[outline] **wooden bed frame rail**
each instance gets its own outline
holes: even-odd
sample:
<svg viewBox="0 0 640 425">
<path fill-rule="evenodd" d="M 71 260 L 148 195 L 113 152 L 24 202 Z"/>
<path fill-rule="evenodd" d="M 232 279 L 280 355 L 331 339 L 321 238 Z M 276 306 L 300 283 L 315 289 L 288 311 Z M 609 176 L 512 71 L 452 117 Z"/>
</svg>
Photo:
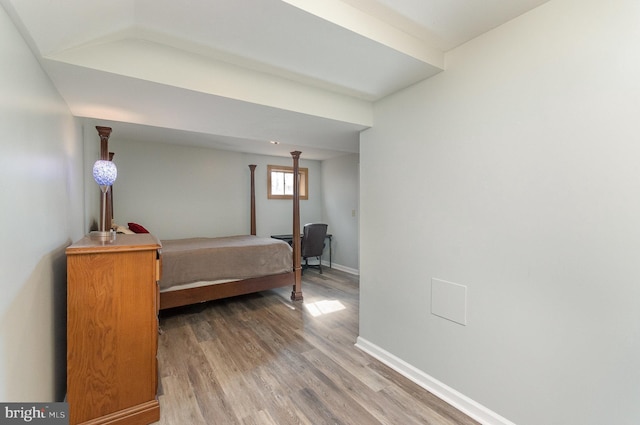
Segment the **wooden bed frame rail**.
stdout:
<svg viewBox="0 0 640 425">
<path fill-rule="evenodd" d="M 292 277 L 292 273 L 285 273 L 283 274 L 245 279 L 241 281 L 235 281 L 206 286 L 192 288 L 187 290 L 168 291 L 160 293 L 160 310 L 187 305 L 196 304 L 205 301 L 209 301 L 253 293 L 270 289 L 282 287 L 291 284 Z"/>
</svg>

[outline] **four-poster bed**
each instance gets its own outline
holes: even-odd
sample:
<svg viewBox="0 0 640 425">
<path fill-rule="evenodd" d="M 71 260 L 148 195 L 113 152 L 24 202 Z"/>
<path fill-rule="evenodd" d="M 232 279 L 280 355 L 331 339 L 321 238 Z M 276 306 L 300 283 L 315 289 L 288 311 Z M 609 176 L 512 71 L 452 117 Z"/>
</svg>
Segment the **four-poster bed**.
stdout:
<svg viewBox="0 0 640 425">
<path fill-rule="evenodd" d="M 160 282 L 159 309 L 165 309 L 292 285 L 291 299 L 295 301 L 302 300 L 301 278 L 299 196 L 299 179 L 294 178 L 293 197 L 293 243 L 290 248 L 287 243 L 269 238 L 260 238 L 256 236 L 255 192 L 255 165 L 250 165 L 251 175 L 251 236 L 244 236 L 221 238 L 198 238 L 162 241 L 162 272 Z M 299 159 L 301 152 L 295 151 L 291 153 L 293 160 L 293 173 L 296 177 L 299 172 Z M 260 263 L 263 268 L 254 268 L 255 263 Z"/>
</svg>

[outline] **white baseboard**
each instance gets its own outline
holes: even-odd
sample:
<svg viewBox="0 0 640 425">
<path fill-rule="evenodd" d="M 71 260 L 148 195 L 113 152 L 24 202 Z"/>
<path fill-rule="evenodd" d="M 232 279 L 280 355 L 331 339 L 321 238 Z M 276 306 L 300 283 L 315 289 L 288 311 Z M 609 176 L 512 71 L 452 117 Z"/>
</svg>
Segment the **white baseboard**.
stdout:
<svg viewBox="0 0 640 425">
<path fill-rule="evenodd" d="M 359 275 L 359 270 L 333 263 L 331 266 L 331 268 L 345 272 L 354 275 Z M 322 265 L 325 267 L 329 267 L 329 262 L 324 260 L 322 260 Z"/>
<path fill-rule="evenodd" d="M 466 396 L 451 388 L 427 374 L 366 340 L 358 336 L 355 346 L 427 390 L 447 403 L 484 425 L 515 425 L 514 423 L 483 406 Z"/>
</svg>

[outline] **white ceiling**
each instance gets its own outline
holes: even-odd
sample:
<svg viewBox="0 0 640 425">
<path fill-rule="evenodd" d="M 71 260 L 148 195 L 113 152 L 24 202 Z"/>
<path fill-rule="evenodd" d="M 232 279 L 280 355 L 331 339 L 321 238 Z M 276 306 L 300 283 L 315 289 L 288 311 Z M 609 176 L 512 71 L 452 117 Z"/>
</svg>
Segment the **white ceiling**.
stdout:
<svg viewBox="0 0 640 425">
<path fill-rule="evenodd" d="M 171 0 L 66 0 L 62 1 L 22 0 L 0 0 L 35 52 L 73 114 L 97 125 L 113 126 L 113 138 L 153 140 L 273 155 L 286 155 L 293 150 L 301 150 L 305 159 L 322 159 L 358 151 L 358 133 L 373 125 L 372 102 L 445 70 L 443 53 L 549 0 L 193 0 L 182 2 Z"/>
</svg>

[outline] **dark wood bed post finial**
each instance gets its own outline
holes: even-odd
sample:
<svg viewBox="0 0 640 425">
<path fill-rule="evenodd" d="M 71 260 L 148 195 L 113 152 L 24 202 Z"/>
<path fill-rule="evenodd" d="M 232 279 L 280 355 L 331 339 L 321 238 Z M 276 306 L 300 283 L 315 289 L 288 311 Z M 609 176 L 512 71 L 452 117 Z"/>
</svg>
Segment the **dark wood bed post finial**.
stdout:
<svg viewBox="0 0 640 425">
<path fill-rule="evenodd" d="M 250 222 L 251 230 L 251 235 L 256 235 L 256 216 L 255 193 L 255 171 L 256 165 L 252 164 L 249 166 L 251 173 L 251 210 L 250 208 L 251 214 Z"/>
<path fill-rule="evenodd" d="M 112 131 L 112 128 L 108 127 L 96 126 L 96 131 L 97 129 L 100 139 L 100 160 L 109 160 L 108 142 L 110 135 Z"/>
<path fill-rule="evenodd" d="M 293 182 L 293 230 L 292 234 L 293 242 L 293 260 L 294 282 L 291 298 L 294 301 L 299 301 L 303 299 L 301 287 L 301 278 L 302 274 L 301 269 L 301 255 L 300 222 L 300 213 L 299 202 L 300 198 L 299 189 L 299 158 L 302 152 L 298 151 L 291 152 L 293 160 L 293 173 L 294 177 Z"/>
</svg>

